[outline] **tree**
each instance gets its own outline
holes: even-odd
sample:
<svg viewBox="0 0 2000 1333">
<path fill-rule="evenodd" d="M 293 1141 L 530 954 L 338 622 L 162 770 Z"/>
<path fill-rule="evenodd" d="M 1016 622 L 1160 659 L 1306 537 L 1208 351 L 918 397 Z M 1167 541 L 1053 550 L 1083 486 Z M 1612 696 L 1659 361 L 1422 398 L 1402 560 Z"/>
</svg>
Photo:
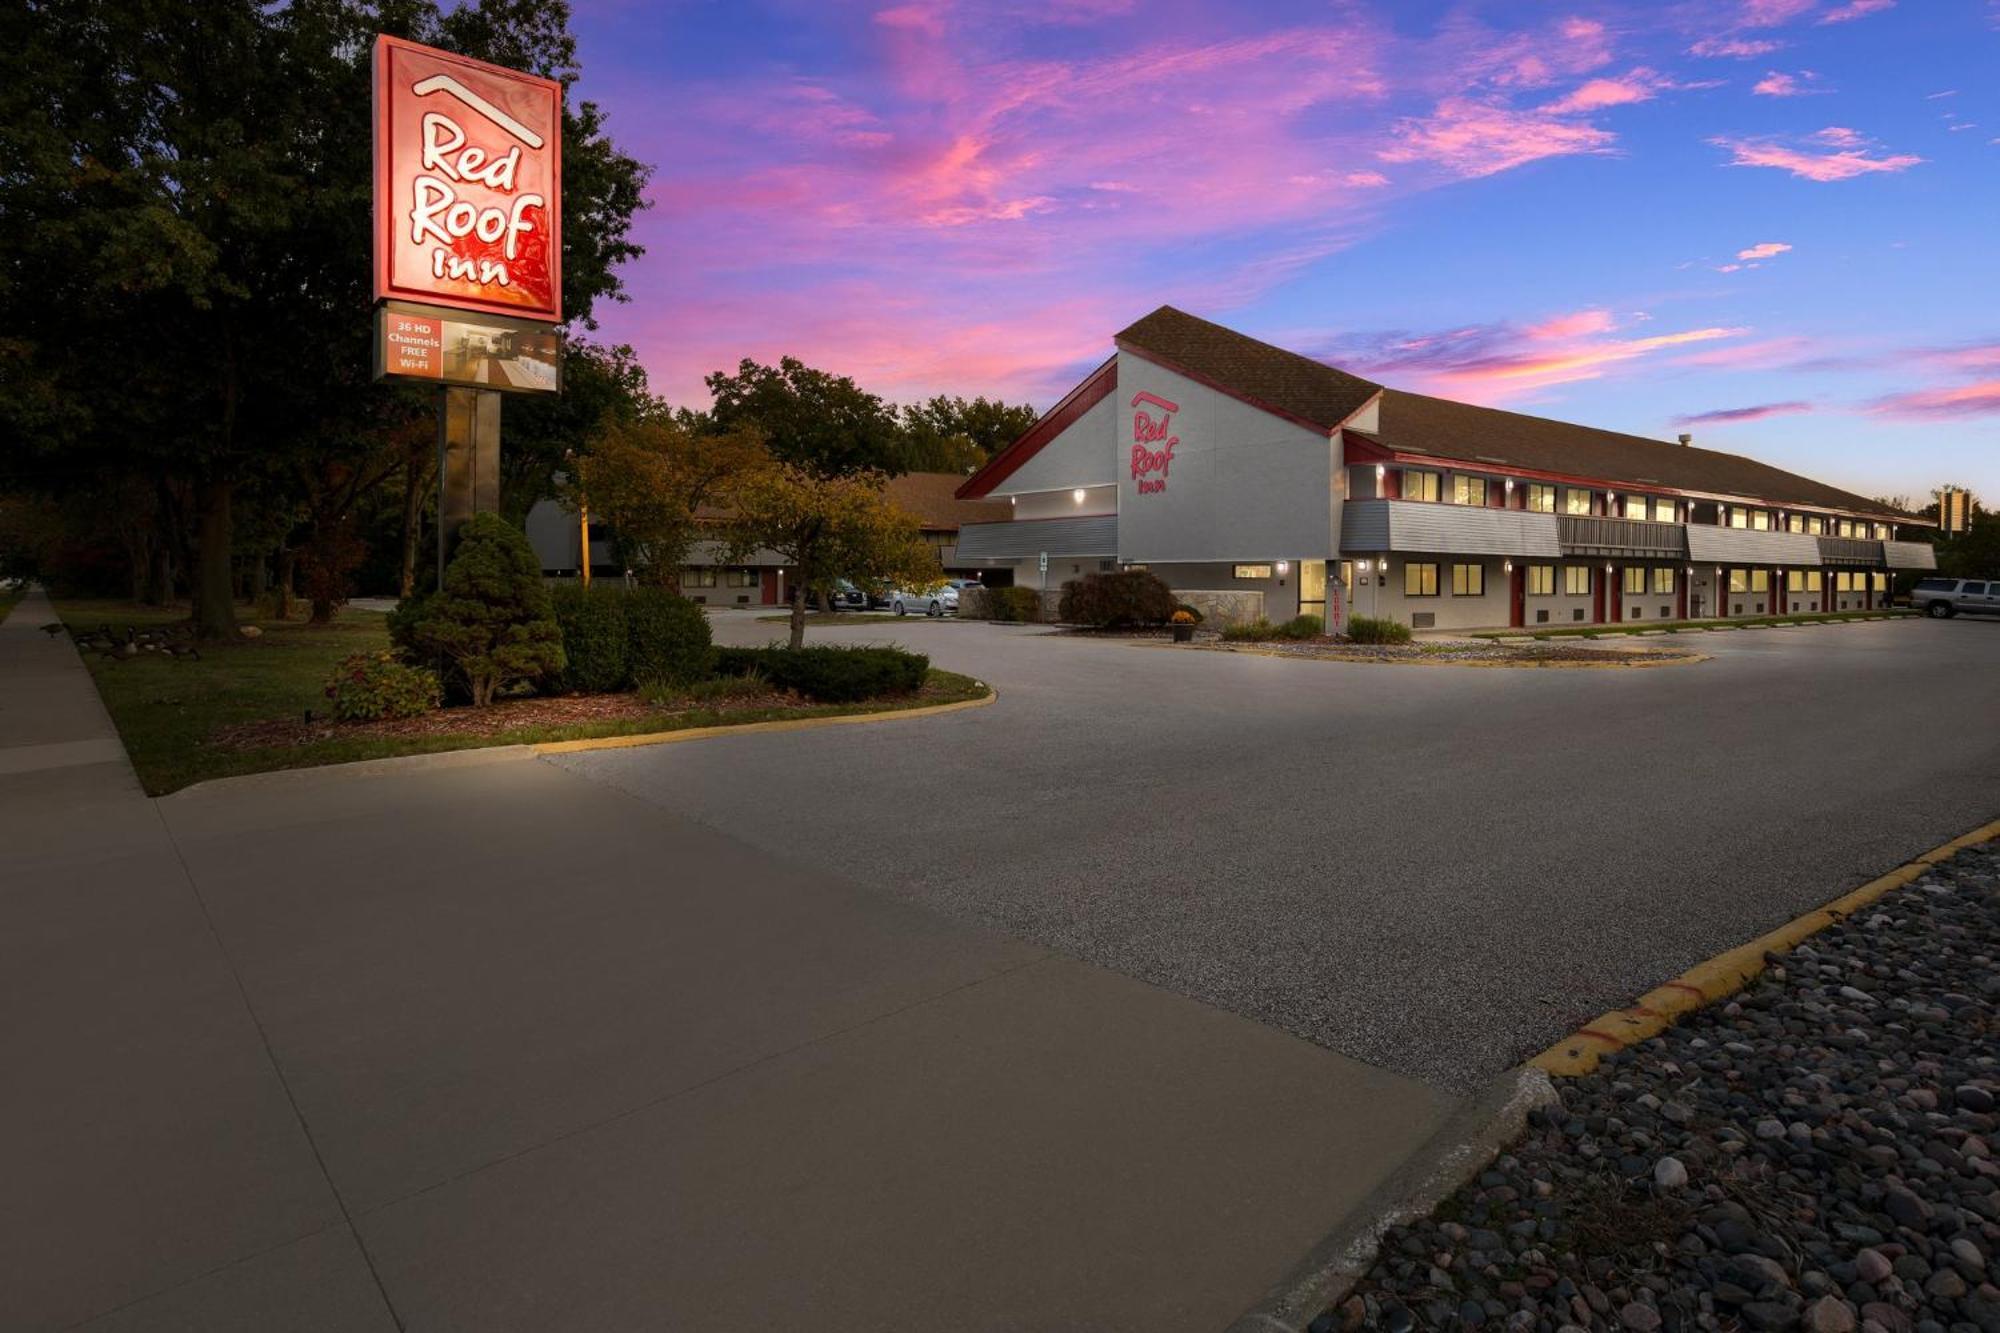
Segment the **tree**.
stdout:
<svg viewBox="0 0 2000 1333">
<path fill-rule="evenodd" d="M 687 553 L 700 533 L 703 509 L 730 505 L 735 488 L 772 462 L 759 433 L 745 426 L 722 433 L 701 433 L 683 420 L 657 416 L 635 421 L 609 419 L 586 452 L 574 461 L 573 475 L 566 489 L 568 503 L 610 526 L 622 565 L 640 569 L 642 580 L 678 591 Z"/>
<path fill-rule="evenodd" d="M 820 477 L 849 476 L 872 471 L 894 476 L 904 472 L 902 428 L 895 411 L 878 397 L 860 389 L 853 380 L 808 367 L 795 358 L 785 357 L 775 369 L 744 358 L 734 376 L 718 371 L 705 378 L 714 400 L 708 418 L 712 429 L 723 432 L 748 426 L 760 431 L 775 459 Z"/>
<path fill-rule="evenodd" d="M 645 372 L 629 344 L 607 347 L 579 337 L 565 342 L 562 361 L 562 393 L 558 396 L 514 396 L 507 401 L 503 415 L 501 463 L 501 514 L 514 524 L 521 525 L 532 506 L 561 492 L 559 478 L 606 424 L 633 422 L 667 414 L 666 406 L 650 392 Z"/>
<path fill-rule="evenodd" d="M 725 529 L 729 560 L 738 560 L 761 548 L 777 552 L 795 571 L 790 593 L 790 647 L 803 647 L 807 591 L 821 593 L 843 577 L 863 586 L 930 589 L 942 580 L 936 551 L 923 540 L 919 521 L 893 504 L 882 493 L 886 478 L 877 472 L 827 478 L 787 463 L 752 472 L 734 491 L 734 512 Z"/>
<path fill-rule="evenodd" d="M 421 659 L 437 656 L 449 661 L 469 691 L 474 707 L 487 706 L 502 687 L 559 673 L 565 662 L 560 633 L 538 559 L 525 536 L 495 514 L 476 514 L 461 527 L 457 548 L 447 567 L 442 590 L 401 607 L 391 624 L 392 636 L 404 650 Z"/>
<path fill-rule="evenodd" d="M 904 433 L 903 460 L 909 471 L 970 473 L 1031 428 L 1040 415 L 1029 405 L 1011 405 L 981 397 L 970 399 L 938 395 L 923 403 L 903 406 L 901 413 Z"/>
</svg>

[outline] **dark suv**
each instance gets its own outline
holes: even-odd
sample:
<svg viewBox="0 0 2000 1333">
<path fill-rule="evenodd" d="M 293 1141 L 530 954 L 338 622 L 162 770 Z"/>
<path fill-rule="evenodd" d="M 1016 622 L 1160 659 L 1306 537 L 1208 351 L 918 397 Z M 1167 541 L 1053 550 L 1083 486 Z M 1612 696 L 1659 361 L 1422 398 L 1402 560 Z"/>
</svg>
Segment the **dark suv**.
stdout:
<svg viewBox="0 0 2000 1333">
<path fill-rule="evenodd" d="M 1930 577 L 1917 582 L 1912 593 L 1912 605 L 1937 618 L 1948 618 L 1960 613 L 2000 615 L 2000 579 L 1988 580 Z"/>
</svg>

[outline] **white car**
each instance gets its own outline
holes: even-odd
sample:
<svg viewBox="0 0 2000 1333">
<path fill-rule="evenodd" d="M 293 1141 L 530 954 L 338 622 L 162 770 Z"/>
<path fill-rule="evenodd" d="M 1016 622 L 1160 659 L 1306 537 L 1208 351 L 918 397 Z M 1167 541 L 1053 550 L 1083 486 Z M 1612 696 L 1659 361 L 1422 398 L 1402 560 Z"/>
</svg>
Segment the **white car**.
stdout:
<svg viewBox="0 0 2000 1333">
<path fill-rule="evenodd" d="M 957 613 L 959 601 L 959 589 L 957 584 L 947 584 L 937 590 L 927 593 L 899 590 L 891 594 L 891 608 L 897 616 L 902 616 L 915 611 L 934 617 Z"/>
</svg>

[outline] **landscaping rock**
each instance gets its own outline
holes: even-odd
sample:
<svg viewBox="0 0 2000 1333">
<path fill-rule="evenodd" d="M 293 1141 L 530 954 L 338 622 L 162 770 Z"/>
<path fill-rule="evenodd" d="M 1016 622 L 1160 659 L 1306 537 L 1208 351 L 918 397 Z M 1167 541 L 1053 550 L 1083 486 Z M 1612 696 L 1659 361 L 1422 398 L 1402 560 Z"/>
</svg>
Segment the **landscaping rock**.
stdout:
<svg viewBox="0 0 2000 1333">
<path fill-rule="evenodd" d="M 1468 1328 L 1596 1333 L 1724 1333 L 1736 1329 L 1846 1333 L 2000 1333 L 2000 1164 L 1993 1155 L 2000 1114 L 2000 843 L 1967 849 L 1855 916 L 1803 942 L 1736 998 L 1696 1012 L 1651 1041 L 1607 1057 L 1593 1075 L 1557 1081 L 1560 1102 L 1534 1112 L 1521 1139 L 1440 1208 L 1441 1215 L 1390 1229 L 1377 1261 L 1334 1316 L 1341 1329 Z"/>
</svg>

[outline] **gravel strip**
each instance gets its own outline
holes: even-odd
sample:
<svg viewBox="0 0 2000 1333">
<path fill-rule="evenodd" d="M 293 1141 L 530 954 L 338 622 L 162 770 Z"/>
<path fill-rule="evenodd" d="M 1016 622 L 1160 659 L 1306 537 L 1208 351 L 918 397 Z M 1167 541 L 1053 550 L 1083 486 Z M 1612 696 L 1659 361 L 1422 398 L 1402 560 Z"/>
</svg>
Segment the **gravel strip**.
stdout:
<svg viewBox="0 0 2000 1333">
<path fill-rule="evenodd" d="M 1697 1012 L 1654 1039 L 1608 1057 L 1595 1074 L 1556 1082 L 1561 1103 L 1535 1113 L 1515 1146 L 1423 1221 L 1386 1232 L 1376 1264 L 1342 1303 L 1313 1322 L 1311 1330 L 1454 1328 L 1525 1330 L 1802 1330 L 1829 1333 L 2000 1333 L 2000 850 L 1999 841 L 1969 849 L 1790 952 L 1733 1001 Z"/>
</svg>

